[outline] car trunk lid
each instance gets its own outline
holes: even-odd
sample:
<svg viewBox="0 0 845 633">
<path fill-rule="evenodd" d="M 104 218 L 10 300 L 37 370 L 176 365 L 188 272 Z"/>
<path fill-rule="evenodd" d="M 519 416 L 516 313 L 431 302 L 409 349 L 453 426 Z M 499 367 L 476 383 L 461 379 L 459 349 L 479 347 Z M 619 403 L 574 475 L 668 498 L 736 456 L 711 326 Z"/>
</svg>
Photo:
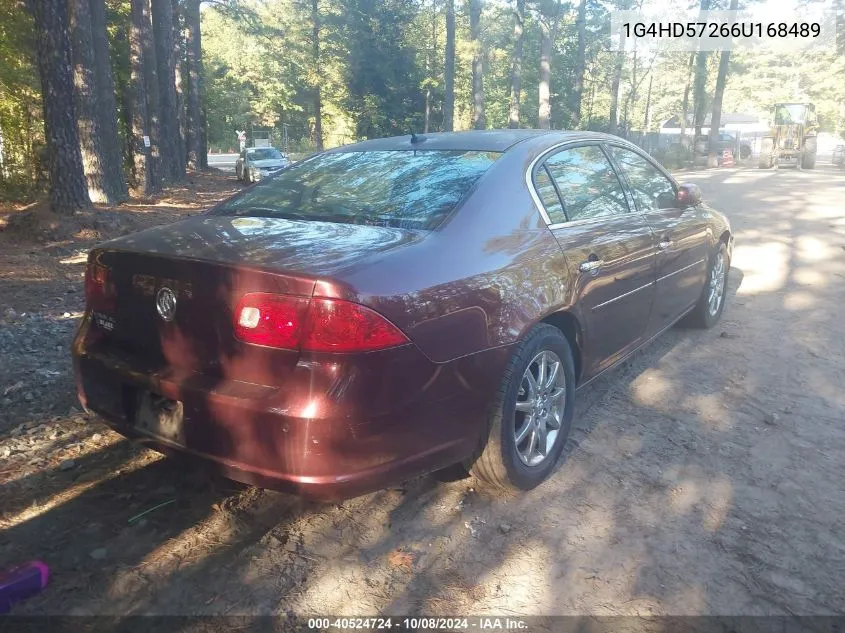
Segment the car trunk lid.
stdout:
<svg viewBox="0 0 845 633">
<path fill-rule="evenodd" d="M 91 261 L 105 268 L 115 299 L 106 314 L 94 313 L 94 321 L 104 343 L 152 367 L 173 367 L 222 376 L 233 375 L 263 384 L 279 384 L 300 358 L 297 350 L 282 350 L 241 343 L 234 334 L 234 309 L 246 293 L 261 292 L 311 298 L 317 280 L 339 279 L 342 272 L 422 238 L 421 232 L 383 227 L 276 219 L 199 216 L 176 224 L 162 226 L 107 242 L 91 253 Z M 166 320 L 157 309 L 157 294 L 165 288 L 172 292 L 176 305 L 171 321 Z"/>
<path fill-rule="evenodd" d="M 106 311 L 93 310 L 94 323 L 100 334 L 100 343 L 128 356 L 144 367 L 152 369 L 176 368 L 223 377 L 237 375 L 238 379 L 275 385 L 298 361 L 299 351 L 261 348 L 240 342 L 234 335 L 233 312 L 240 297 L 250 292 L 269 292 L 310 298 L 314 281 L 301 276 L 269 273 L 234 266 L 161 255 L 105 249 L 93 253 L 91 258 L 106 269 L 114 300 Z M 159 306 L 165 293 L 171 294 L 172 314 Z"/>
</svg>

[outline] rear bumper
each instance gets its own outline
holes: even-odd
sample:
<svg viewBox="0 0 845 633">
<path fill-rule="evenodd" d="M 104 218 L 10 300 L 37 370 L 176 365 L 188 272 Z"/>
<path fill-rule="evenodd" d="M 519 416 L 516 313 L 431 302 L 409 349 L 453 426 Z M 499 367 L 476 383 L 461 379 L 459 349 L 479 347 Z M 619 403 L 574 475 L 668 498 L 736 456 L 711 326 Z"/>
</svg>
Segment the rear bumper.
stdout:
<svg viewBox="0 0 845 633">
<path fill-rule="evenodd" d="M 312 498 L 333 500 L 352 497 L 399 483 L 410 478 L 457 462 L 471 455 L 486 424 L 486 408 L 500 378 L 510 349 L 500 348 L 442 364 L 432 363 L 413 345 L 382 352 L 346 357 L 302 357 L 281 386 L 266 386 L 237 380 L 237 376 L 211 376 L 171 367 L 148 367 L 138 360 L 88 342 L 89 320 L 85 318 L 73 346 L 78 396 L 85 407 L 101 416 L 117 432 L 166 453 L 183 453 L 204 462 L 231 479 Z M 184 443 L 178 444 L 163 437 L 149 435 L 135 426 L 136 396 L 145 390 L 184 403 Z"/>
</svg>

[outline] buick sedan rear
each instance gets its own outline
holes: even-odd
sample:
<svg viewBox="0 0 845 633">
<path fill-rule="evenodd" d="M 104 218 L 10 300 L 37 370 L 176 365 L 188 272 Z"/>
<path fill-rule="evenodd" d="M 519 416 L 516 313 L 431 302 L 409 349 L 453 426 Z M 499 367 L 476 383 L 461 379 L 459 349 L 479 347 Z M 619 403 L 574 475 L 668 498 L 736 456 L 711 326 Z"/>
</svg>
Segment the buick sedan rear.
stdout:
<svg viewBox="0 0 845 633">
<path fill-rule="evenodd" d="M 695 185 L 681 185 L 635 146 L 608 135 L 514 130 L 437 134 L 369 141 L 318 154 L 256 184 L 204 214 L 101 244 L 91 252 L 86 277 L 87 310 L 73 346 L 80 401 L 121 433 L 163 451 L 191 455 L 242 481 L 326 500 L 355 496 L 458 463 L 496 487 L 530 490 L 553 470 L 571 426 L 577 389 L 683 318 L 694 325 L 712 327 L 722 314 L 733 240 L 727 219 L 703 203 Z"/>
</svg>

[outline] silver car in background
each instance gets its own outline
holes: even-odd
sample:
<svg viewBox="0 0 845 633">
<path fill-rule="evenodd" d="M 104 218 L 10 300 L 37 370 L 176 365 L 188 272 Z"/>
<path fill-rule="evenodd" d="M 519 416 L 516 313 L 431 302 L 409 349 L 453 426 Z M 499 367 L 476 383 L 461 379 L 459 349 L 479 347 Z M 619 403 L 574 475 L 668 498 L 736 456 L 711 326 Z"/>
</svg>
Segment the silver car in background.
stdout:
<svg viewBox="0 0 845 633">
<path fill-rule="evenodd" d="M 274 174 L 291 164 L 288 157 L 275 148 L 270 147 L 249 148 L 242 151 L 234 166 L 237 179 L 247 183 L 256 182 L 263 178 Z"/>
</svg>

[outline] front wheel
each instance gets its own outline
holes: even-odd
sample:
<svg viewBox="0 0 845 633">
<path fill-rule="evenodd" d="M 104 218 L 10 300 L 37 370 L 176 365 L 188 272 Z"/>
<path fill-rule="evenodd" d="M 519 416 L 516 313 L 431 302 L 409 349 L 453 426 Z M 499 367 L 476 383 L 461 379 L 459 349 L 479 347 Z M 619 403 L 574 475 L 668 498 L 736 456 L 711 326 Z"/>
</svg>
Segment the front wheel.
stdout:
<svg viewBox="0 0 845 633">
<path fill-rule="evenodd" d="M 546 479 L 552 471 L 564 447 L 571 425 L 574 412 L 575 378 L 572 350 L 567 339 L 558 329 L 546 324 L 536 325 L 518 346 L 508 365 L 490 411 L 488 421 L 488 430 L 476 455 L 466 466 L 477 478 L 498 488 L 512 491 L 532 489 Z"/>
<path fill-rule="evenodd" d="M 711 258 L 708 269 L 707 279 L 698 302 L 684 321 L 689 326 L 710 329 L 720 320 L 725 304 L 728 275 L 730 267 L 730 262 L 725 243 L 720 241 L 718 248 Z"/>
<path fill-rule="evenodd" d="M 804 142 L 804 146 L 800 160 L 801 167 L 804 169 L 814 169 L 816 164 L 817 150 L 817 137 L 807 137 Z"/>
</svg>

